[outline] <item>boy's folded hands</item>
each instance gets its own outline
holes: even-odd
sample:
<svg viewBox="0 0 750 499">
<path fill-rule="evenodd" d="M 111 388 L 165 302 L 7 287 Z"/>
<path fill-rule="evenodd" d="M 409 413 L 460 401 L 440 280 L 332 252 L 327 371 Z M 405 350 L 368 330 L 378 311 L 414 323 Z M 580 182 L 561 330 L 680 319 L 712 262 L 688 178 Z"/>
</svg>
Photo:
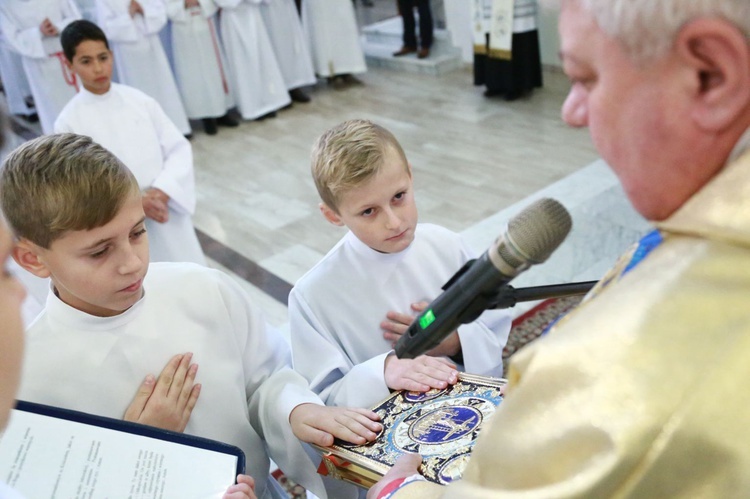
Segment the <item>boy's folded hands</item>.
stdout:
<svg viewBox="0 0 750 499">
<path fill-rule="evenodd" d="M 303 441 L 325 447 L 333 445 L 334 437 L 355 444 L 362 444 L 374 440 L 383 428 L 379 422 L 380 418 L 376 413 L 367 409 L 340 407 L 332 407 L 308 403 L 298 405 L 292 411 L 288 420 L 296 437 Z"/>
<path fill-rule="evenodd" d="M 125 413 L 124 420 L 152 426 L 173 431 L 182 432 L 188 423 L 190 416 L 200 394 L 201 384 L 195 384 L 195 379 L 198 368 L 198 364 L 191 364 L 192 353 L 175 355 L 165 367 L 156 380 L 153 375 L 149 374 L 139 388 L 133 400 Z"/>
</svg>

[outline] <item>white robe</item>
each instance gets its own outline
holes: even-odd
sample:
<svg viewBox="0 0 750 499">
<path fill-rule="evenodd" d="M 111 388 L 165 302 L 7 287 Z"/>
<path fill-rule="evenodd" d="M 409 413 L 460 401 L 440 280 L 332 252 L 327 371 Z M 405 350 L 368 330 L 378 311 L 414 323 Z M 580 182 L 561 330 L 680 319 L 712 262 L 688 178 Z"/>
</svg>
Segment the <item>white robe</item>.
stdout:
<svg viewBox="0 0 750 499">
<path fill-rule="evenodd" d="M 320 77 L 328 77 L 341 74 L 364 73 L 367 69 L 353 6 L 351 0 L 303 0 L 302 5 L 302 18 L 303 26 L 308 38 L 311 49 L 315 71 Z"/>
<path fill-rule="evenodd" d="M 128 310 L 114 317 L 95 317 L 68 306 L 50 292 L 45 311 L 27 331 L 26 353 L 19 399 L 116 418 L 122 417 L 142 381 L 149 373 L 158 375 L 173 355 L 192 351 L 199 368 L 196 381 L 203 385 L 200 395 L 184 433 L 213 439 L 238 446 L 246 455 L 248 473 L 256 479 L 256 493 L 263 495 L 269 470 L 269 454 L 285 473 L 323 497 L 322 482 L 299 440 L 293 435 L 288 419 L 293 408 L 302 403 L 323 404 L 308 388 L 305 380 L 291 369 L 289 347 L 282 335 L 266 324 L 260 311 L 232 278 L 219 271 L 190 264 L 161 263 L 151 265 L 144 283 L 145 296 Z"/>
<path fill-rule="evenodd" d="M 2 79 L 3 89 L 7 101 L 8 109 L 11 114 L 29 116 L 35 112 L 35 108 L 27 106 L 26 98 L 33 96 L 23 67 L 23 63 L 20 55 L 9 48 L 0 32 L 0 78 Z"/>
<path fill-rule="evenodd" d="M 407 249 L 398 253 L 384 254 L 369 248 L 350 232 L 315 266 L 297 282 L 289 297 L 289 312 L 294 368 L 310 381 L 311 389 L 330 405 L 371 407 L 390 394 L 384 379 L 384 359 L 392 349 L 379 326 L 390 310 L 411 314 L 410 305 L 415 302 L 433 300 L 442 292 L 440 287 L 473 256 L 458 235 L 437 225 L 418 224 L 415 239 Z M 502 377 L 502 353 L 512 322 L 507 311 L 486 311 L 477 321 L 459 327 L 465 372 Z"/>
<path fill-rule="evenodd" d="M 66 104 L 76 93 L 76 77 L 66 68 L 59 37 L 44 37 L 38 28 L 45 18 L 49 19 L 60 32 L 71 22 L 82 17 L 72 0 L 2 0 L 0 4 L 0 29 L 11 49 L 21 55 L 24 70 L 32 92 L 42 128 L 44 133 L 51 133 L 55 119 Z"/>
<path fill-rule="evenodd" d="M 170 196 L 169 207 L 169 220 L 165 223 L 159 223 L 147 218 L 151 261 L 187 261 L 205 264 L 205 260 L 192 224 L 191 216 L 195 209 L 196 199 L 194 180 L 192 150 L 190 144 L 169 119 L 155 100 L 134 88 L 113 83 L 109 92 L 103 95 L 93 94 L 82 88 L 80 92 L 65 108 L 55 124 L 55 132 L 71 132 L 89 136 L 116 155 L 134 174 L 142 190 L 151 187 L 160 189 Z"/>
<path fill-rule="evenodd" d="M 185 9 L 184 0 L 167 0 L 167 14 L 172 23 L 172 45 L 173 49 L 176 81 L 180 89 L 188 117 L 195 119 L 223 116 L 234 104 L 229 85 L 226 60 L 217 32 L 216 23 L 217 7 L 213 0 L 201 0 L 198 8 Z"/>
<path fill-rule="evenodd" d="M 182 134 L 189 134 L 191 130 L 181 98 L 170 66 L 163 47 L 159 39 L 159 33 L 167 21 L 165 8 L 161 0 L 139 0 L 145 15 L 136 15 L 133 19 L 128 12 L 129 0 L 96 0 L 98 24 L 106 34 L 113 52 L 118 78 L 121 83 L 137 88 L 155 99 L 161 106 Z"/>
<path fill-rule="evenodd" d="M 317 83 L 308 44 L 294 0 L 272 0 L 261 4 L 262 15 L 282 73 L 287 89 L 292 89 Z"/>
<path fill-rule="evenodd" d="M 215 0 L 216 4 L 222 8 L 220 19 L 221 33 L 228 61 L 231 86 L 235 94 L 239 111 L 244 119 L 252 120 L 288 105 L 291 101 L 260 11 L 260 3 L 265 0 Z"/>
</svg>

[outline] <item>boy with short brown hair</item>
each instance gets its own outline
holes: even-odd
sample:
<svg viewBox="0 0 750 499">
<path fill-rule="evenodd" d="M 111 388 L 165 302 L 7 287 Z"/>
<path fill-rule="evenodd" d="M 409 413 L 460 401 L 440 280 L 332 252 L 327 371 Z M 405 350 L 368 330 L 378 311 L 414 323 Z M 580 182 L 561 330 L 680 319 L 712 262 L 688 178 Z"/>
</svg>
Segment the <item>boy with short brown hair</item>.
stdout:
<svg viewBox="0 0 750 499">
<path fill-rule="evenodd" d="M 258 479 L 257 492 L 261 498 L 266 487 L 270 455 L 288 475 L 318 495 L 326 496 L 319 477 L 299 440 L 325 445 L 332 445 L 334 436 L 360 444 L 375 438 L 377 415 L 369 411 L 328 408 L 309 390 L 306 381 L 291 369 L 289 350 L 282 336 L 271 331 L 257 308 L 233 280 L 221 272 L 190 263 L 148 263 L 148 239 L 141 197 L 136 181 L 124 165 L 89 138 L 69 133 L 42 137 L 22 145 L 7 158 L 0 177 L 0 203 L 19 240 L 12 255 L 29 272 L 51 279 L 52 287 L 45 310 L 29 328 L 27 355 L 20 395 L 27 400 L 112 417 L 122 417 L 130 402 L 134 385 L 165 364 L 175 351 L 194 352 L 194 360 L 200 364 L 201 384 L 200 399 L 188 421 L 185 432 L 237 445 L 246 453 L 248 473 Z M 48 380 L 53 376 L 57 381 L 53 390 Z"/>
</svg>

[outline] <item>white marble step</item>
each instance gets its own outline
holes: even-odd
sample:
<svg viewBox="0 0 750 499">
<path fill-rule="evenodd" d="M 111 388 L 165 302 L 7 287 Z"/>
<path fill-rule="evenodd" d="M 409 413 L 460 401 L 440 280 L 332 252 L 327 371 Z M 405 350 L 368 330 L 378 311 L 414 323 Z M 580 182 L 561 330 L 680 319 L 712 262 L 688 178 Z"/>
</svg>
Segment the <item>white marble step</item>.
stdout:
<svg viewBox="0 0 750 499">
<path fill-rule="evenodd" d="M 402 22 L 400 17 L 395 17 L 364 27 L 362 38 L 363 47 L 368 65 L 437 76 L 456 69 L 463 65 L 460 49 L 453 46 L 451 42 L 450 33 L 444 30 L 435 30 L 433 44 L 428 59 L 418 59 L 415 54 L 399 57 L 393 57 L 393 53 L 402 46 Z"/>
</svg>

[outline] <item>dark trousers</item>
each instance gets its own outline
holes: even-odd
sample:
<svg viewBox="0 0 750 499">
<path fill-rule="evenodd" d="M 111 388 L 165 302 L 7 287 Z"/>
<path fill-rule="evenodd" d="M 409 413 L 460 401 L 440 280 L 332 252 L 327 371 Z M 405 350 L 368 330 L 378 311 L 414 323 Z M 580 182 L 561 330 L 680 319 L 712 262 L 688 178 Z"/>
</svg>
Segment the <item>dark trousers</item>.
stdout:
<svg viewBox="0 0 750 499">
<path fill-rule="evenodd" d="M 430 4 L 430 0 L 398 0 L 398 7 L 403 20 L 403 46 L 417 48 L 416 32 L 415 34 L 416 25 L 413 7 L 417 6 L 419 17 L 420 44 L 421 48 L 430 48 L 433 41 L 433 22 Z"/>
</svg>

